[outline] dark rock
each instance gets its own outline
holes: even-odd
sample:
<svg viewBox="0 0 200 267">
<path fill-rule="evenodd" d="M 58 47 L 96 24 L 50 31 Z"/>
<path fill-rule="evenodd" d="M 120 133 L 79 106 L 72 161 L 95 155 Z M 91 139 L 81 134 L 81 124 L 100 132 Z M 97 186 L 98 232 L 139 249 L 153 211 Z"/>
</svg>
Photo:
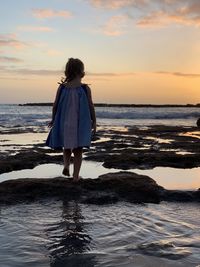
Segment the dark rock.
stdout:
<svg viewBox="0 0 200 267">
<path fill-rule="evenodd" d="M 66 201 L 74 199 L 82 203 L 95 204 L 99 205 L 113 203 L 120 201 L 127 201 L 133 203 L 160 203 L 160 201 L 182 201 L 180 202 L 196 201 L 200 202 L 200 190 L 194 191 L 167 190 L 160 186 L 150 177 L 130 172 L 120 172 L 116 173 L 110 173 L 100 176 L 96 179 L 91 179 L 89 178 L 80 180 L 78 183 L 74 183 L 71 178 L 62 178 L 62 177 L 47 179 L 38 178 L 30 179 L 32 178 L 11 180 L 0 183 L 0 204 L 15 204 L 23 202 L 30 202 L 46 198 L 50 198 L 61 199 Z"/>
<path fill-rule="evenodd" d="M 159 166 L 181 168 L 191 168 L 200 166 L 200 143 L 199 141 L 196 127 L 170 126 L 159 125 L 155 126 L 147 126 L 144 131 L 144 127 L 126 127 L 124 131 L 112 128 L 108 129 L 102 127 L 94 137 L 96 141 L 92 142 L 92 146 L 90 150 L 84 149 L 84 159 L 94 161 L 103 162 L 103 166 L 107 168 L 113 168 L 127 170 L 133 168 L 147 169 Z M 50 156 L 50 153 L 58 152 L 47 148 L 42 144 L 35 144 L 30 149 L 16 144 L 17 153 L 19 151 L 18 155 L 10 155 L 10 151 L 14 152 L 12 143 L 11 148 L 7 153 L 0 153 L 0 173 L 23 169 L 32 168 L 40 164 L 47 163 L 63 163 L 63 159 L 62 155 L 58 155 Z M 0 147 L 11 145 L 3 142 Z M 13 128 L 11 128 L 9 134 L 11 135 Z M 183 152 L 186 154 L 181 154 L 176 152 Z"/>
<path fill-rule="evenodd" d="M 100 204 L 113 203 L 119 200 L 129 201 L 135 203 L 160 203 L 160 191 L 162 188 L 150 177 L 128 172 L 119 172 L 117 173 L 110 173 L 103 175 L 96 179 L 81 179 L 78 183 L 74 183 L 71 178 L 64 178 L 60 177 L 51 179 L 20 179 L 5 181 L 0 184 L 0 204 L 13 204 L 26 201 L 32 201 L 43 198 L 49 197 L 53 197 L 66 200 L 75 199 L 81 202 L 87 203 Z"/>
<path fill-rule="evenodd" d="M 62 162 L 63 158 L 61 155 L 59 155 L 52 157 L 46 154 L 41 152 L 37 152 L 32 150 L 29 151 L 21 152 L 15 155 L 4 158 L 1 158 L 0 165 L 0 174 L 3 173 L 10 172 L 14 170 L 18 170 L 32 168 L 36 167 L 38 164 L 42 164 L 51 162 L 58 163 Z"/>
<path fill-rule="evenodd" d="M 165 190 L 164 194 L 162 195 L 162 199 L 168 201 L 174 201 L 187 202 L 196 201 L 200 201 L 200 194 L 199 197 L 197 196 L 195 191 L 173 190 Z"/>
<path fill-rule="evenodd" d="M 176 154 L 171 152 L 161 152 L 157 151 L 157 153 L 150 152 L 146 152 L 144 153 L 140 152 L 136 153 L 124 150 L 123 152 L 122 152 L 118 155 L 113 155 L 109 157 L 108 156 L 104 158 L 104 161 L 103 166 L 107 168 L 111 168 L 122 169 L 127 170 L 133 168 L 139 168 L 143 169 L 145 165 L 146 169 L 160 166 L 161 167 L 166 167 L 171 166 L 169 167 L 184 168 L 191 168 L 200 166 L 200 156 L 199 158 L 195 155 L 191 154 L 183 155 Z"/>
</svg>

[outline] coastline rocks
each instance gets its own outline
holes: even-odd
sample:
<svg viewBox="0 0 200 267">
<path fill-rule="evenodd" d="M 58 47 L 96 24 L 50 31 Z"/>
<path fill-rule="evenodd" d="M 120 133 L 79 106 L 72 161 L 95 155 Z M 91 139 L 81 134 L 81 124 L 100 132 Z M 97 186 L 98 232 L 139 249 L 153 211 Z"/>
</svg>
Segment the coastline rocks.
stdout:
<svg viewBox="0 0 200 267">
<path fill-rule="evenodd" d="M 40 178 L 32 179 L 33 178 L 11 180 L 0 183 L 0 204 L 13 204 L 22 202 L 38 200 L 42 198 L 54 197 L 58 199 L 63 199 L 68 200 L 75 199 L 80 202 L 91 204 L 101 204 L 112 203 L 121 200 L 137 203 L 160 203 L 160 190 L 164 190 L 151 178 L 146 176 L 128 172 L 119 172 L 117 173 L 110 173 L 100 176 L 96 179 L 81 179 L 78 183 L 74 183 L 71 178 L 63 178 L 61 177 L 49 179 L 38 179 Z"/>
<path fill-rule="evenodd" d="M 0 174 L 17 170 L 32 168 L 36 167 L 39 164 L 50 163 L 48 162 L 58 163 L 62 162 L 63 158 L 62 155 L 57 155 L 53 157 L 44 153 L 45 152 L 38 152 L 31 150 L 33 151 L 27 151 L 18 153 L 18 154 L 3 158 L 0 159 Z"/>
<path fill-rule="evenodd" d="M 164 167 L 185 168 L 190 168 L 199 167 L 200 165 L 200 158 L 199 158 L 195 155 L 191 154 L 185 155 L 179 155 L 171 152 L 167 152 L 147 153 L 135 153 L 124 150 L 120 155 L 113 155 L 112 157 L 108 157 L 104 159 L 103 167 L 107 168 L 111 168 L 122 169 L 127 170 L 132 168 L 149 169 L 156 167 Z"/>
<path fill-rule="evenodd" d="M 161 167 L 188 168 L 200 167 L 200 133 L 196 127 L 171 126 L 157 125 L 155 126 L 136 126 L 120 128 L 113 128 L 99 127 L 98 132 L 94 137 L 92 141 L 92 145 L 90 149 L 84 149 L 84 160 L 88 160 L 102 162 L 104 167 L 109 168 L 113 168 L 126 170 L 134 168 L 144 169 L 148 169 L 160 166 Z M 33 168 L 38 165 L 46 163 L 55 163 L 62 164 L 63 162 L 62 151 L 53 150 L 46 147 L 44 143 L 20 145 L 7 144 L 6 137 L 1 142 L 0 146 L 3 150 L 0 154 L 0 174 L 3 173 L 22 169 Z M 14 151 L 17 155 L 12 155 Z M 11 133 L 9 137 L 13 137 Z"/>
<path fill-rule="evenodd" d="M 85 159 L 88 160 L 99 161 L 103 162 L 103 166 L 107 168 L 113 168 L 126 170 L 134 168 L 144 169 L 148 169 L 160 166 L 161 167 L 188 168 L 200 167 L 200 135 L 196 127 L 171 126 L 157 125 L 158 126 L 138 127 L 129 127 L 120 132 L 120 130 L 113 130 L 111 129 L 107 132 L 101 130 L 102 142 L 97 142 L 93 144 L 94 149 L 85 153 Z M 105 141 L 103 143 L 103 137 Z"/>
<path fill-rule="evenodd" d="M 200 201 L 200 190 L 194 191 L 167 190 L 160 186 L 150 177 L 130 172 L 119 172 L 115 173 L 110 173 L 102 175 L 95 179 L 88 178 L 80 180 L 78 183 L 74 183 L 71 178 L 65 178 L 61 177 L 45 179 L 43 178 L 31 178 L 10 180 L 0 183 L 0 205 L 5 204 L 5 205 L 36 201 L 46 198 L 55 198 L 55 200 L 75 200 L 81 203 L 94 204 L 100 205 L 105 204 L 114 203 L 118 201 L 127 201 L 133 203 L 153 203 L 157 204 L 161 201 Z"/>
</svg>

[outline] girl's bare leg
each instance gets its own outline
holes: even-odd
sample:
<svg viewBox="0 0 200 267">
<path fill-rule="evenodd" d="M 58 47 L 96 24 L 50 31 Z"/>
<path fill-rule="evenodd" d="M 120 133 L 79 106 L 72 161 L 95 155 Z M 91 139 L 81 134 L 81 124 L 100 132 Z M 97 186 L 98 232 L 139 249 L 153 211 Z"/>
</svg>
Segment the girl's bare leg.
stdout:
<svg viewBox="0 0 200 267">
<path fill-rule="evenodd" d="M 73 179 L 74 181 L 78 181 L 80 179 L 79 174 L 82 162 L 82 148 L 75 148 L 74 150 L 73 148 L 74 158 L 74 164 Z"/>
<path fill-rule="evenodd" d="M 63 149 L 63 158 L 64 164 L 63 175 L 70 176 L 69 168 L 70 164 L 71 153 L 72 153 L 71 149 Z"/>
</svg>

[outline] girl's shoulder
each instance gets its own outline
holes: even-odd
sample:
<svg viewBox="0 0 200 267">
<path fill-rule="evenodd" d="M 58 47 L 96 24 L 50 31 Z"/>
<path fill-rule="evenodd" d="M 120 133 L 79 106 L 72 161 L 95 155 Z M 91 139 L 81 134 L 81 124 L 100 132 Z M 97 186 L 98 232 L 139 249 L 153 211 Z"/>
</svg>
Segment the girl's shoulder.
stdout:
<svg viewBox="0 0 200 267">
<path fill-rule="evenodd" d="M 89 94 L 90 96 L 91 90 L 88 84 L 84 83 L 82 83 L 81 86 L 88 96 Z"/>
</svg>

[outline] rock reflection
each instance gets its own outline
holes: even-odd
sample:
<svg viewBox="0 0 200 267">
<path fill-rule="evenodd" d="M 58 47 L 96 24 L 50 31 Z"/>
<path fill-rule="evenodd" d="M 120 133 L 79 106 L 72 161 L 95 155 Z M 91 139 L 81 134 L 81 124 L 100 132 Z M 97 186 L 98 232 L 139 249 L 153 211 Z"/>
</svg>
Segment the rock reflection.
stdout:
<svg viewBox="0 0 200 267">
<path fill-rule="evenodd" d="M 90 247 L 91 238 L 86 232 L 84 218 L 81 213 L 81 209 L 80 204 L 75 201 L 68 202 L 63 202 L 62 220 L 58 223 L 52 225 L 46 230 L 50 240 L 50 242 L 48 249 L 50 252 L 50 261 L 51 259 L 50 267 L 59 267 L 63 266 L 78 267 L 78 266 L 85 267 L 83 266 L 91 267 L 95 266 L 96 262 L 95 260 L 95 256 L 89 253 Z"/>
</svg>

